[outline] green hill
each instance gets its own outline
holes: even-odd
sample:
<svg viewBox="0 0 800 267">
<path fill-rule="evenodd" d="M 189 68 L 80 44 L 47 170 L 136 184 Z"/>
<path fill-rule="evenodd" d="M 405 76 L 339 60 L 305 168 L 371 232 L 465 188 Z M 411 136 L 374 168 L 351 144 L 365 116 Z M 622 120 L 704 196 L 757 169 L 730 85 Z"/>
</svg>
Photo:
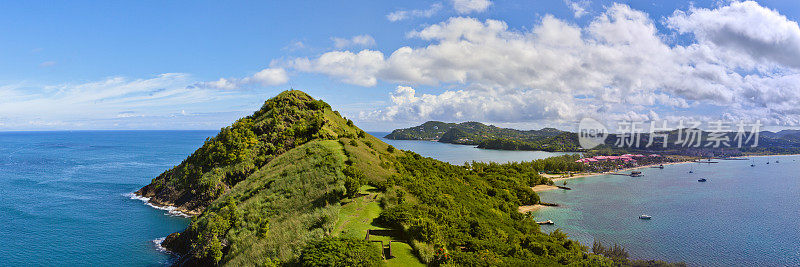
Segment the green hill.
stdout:
<svg viewBox="0 0 800 267">
<path fill-rule="evenodd" d="M 289 265 L 314 266 L 401 266 L 453 264 L 460 265 L 615 265 L 620 262 L 587 252 L 587 248 L 558 231 L 551 234 L 543 234 L 531 216 L 517 212 L 517 206 L 538 203 L 538 197 L 529 187 L 550 181 L 537 174 L 541 166 L 580 167 L 571 156 L 527 163 L 493 164 L 476 163 L 457 166 L 396 149 L 367 134 L 332 110 L 330 106 L 299 91 L 286 91 L 267 101 L 259 111 L 223 129 L 179 165 L 160 175 L 138 192 L 157 204 L 170 204 L 197 214 L 185 231 L 169 235 L 161 245 L 182 256 L 175 265 L 206 265 L 259 266 Z"/>
<path fill-rule="evenodd" d="M 485 149 L 512 150 L 524 150 L 582 152 L 587 152 L 591 154 L 614 155 L 629 153 L 661 153 L 691 156 L 712 157 L 718 157 L 739 156 L 747 154 L 795 154 L 800 153 L 800 130 L 783 130 L 778 132 L 760 131 L 756 147 L 751 147 L 756 138 L 743 143 L 742 148 L 738 147 L 737 132 L 731 131 L 722 133 L 721 137 L 726 138 L 730 147 L 713 148 L 708 145 L 711 141 L 711 132 L 694 129 L 683 129 L 682 133 L 677 130 L 657 133 L 667 135 L 667 145 L 663 147 L 664 139 L 658 135 L 654 135 L 654 143 L 648 147 L 650 135 L 647 128 L 643 129 L 639 139 L 639 145 L 634 147 L 628 146 L 619 147 L 616 143 L 622 137 L 618 134 L 610 134 L 603 145 L 587 150 L 581 148 L 579 142 L 577 133 L 558 130 L 553 128 L 546 128 L 526 131 L 507 128 L 502 128 L 477 122 L 447 123 L 435 121 L 429 121 L 421 125 L 409 128 L 394 130 L 384 138 L 400 140 L 428 140 L 454 144 L 473 145 Z M 684 140 L 688 137 L 694 137 L 684 145 L 678 140 Z M 688 136 L 690 131 L 696 131 L 696 135 Z M 745 140 L 750 132 L 745 132 Z"/>
<path fill-rule="evenodd" d="M 429 121 L 418 126 L 402 129 L 396 129 L 384 138 L 399 140 L 433 140 L 446 143 L 470 145 L 476 145 L 480 148 L 510 150 L 571 151 L 580 151 L 576 134 L 552 128 L 545 128 L 538 130 L 528 130 L 528 131 L 497 127 L 493 125 L 487 125 L 477 122 L 449 123 L 434 121 Z"/>
</svg>

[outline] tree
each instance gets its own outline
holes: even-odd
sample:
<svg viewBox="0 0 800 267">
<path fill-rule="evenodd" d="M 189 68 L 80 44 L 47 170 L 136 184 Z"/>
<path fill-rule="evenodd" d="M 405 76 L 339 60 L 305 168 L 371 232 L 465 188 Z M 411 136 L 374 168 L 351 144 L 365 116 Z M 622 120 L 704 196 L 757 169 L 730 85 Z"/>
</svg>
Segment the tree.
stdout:
<svg viewBox="0 0 800 267">
<path fill-rule="evenodd" d="M 371 245 L 369 241 L 358 239 L 340 238 L 328 237 L 318 241 L 309 243 L 302 251 L 299 261 L 302 266 L 382 266 L 383 264 L 381 253 L 377 247 Z"/>
<path fill-rule="evenodd" d="M 364 184 L 365 176 L 361 170 L 356 168 L 352 166 L 348 166 L 344 168 L 343 172 L 345 175 L 345 181 L 344 185 L 346 190 L 346 196 L 351 197 L 355 196 L 358 192 L 359 188 Z"/>
</svg>

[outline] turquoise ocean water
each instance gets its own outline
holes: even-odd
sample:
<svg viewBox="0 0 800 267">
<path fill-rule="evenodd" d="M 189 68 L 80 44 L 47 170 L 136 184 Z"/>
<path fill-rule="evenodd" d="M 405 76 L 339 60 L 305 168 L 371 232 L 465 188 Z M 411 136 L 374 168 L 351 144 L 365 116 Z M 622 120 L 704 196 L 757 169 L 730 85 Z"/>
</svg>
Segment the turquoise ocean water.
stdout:
<svg viewBox="0 0 800 267">
<path fill-rule="evenodd" d="M 149 183 L 152 178 L 178 163 L 201 145 L 206 137 L 213 136 L 217 131 L 87 131 L 81 132 L 0 132 L 0 237 L 0 262 L 4 266 L 34 265 L 97 266 L 119 265 L 130 266 L 159 266 L 169 263 L 171 256 L 159 250 L 153 241 L 185 228 L 189 219 L 144 205 L 141 200 L 130 198 L 130 193 Z M 691 265 L 800 265 L 800 181 L 800 157 L 756 158 L 757 167 L 749 167 L 749 161 L 730 161 L 709 165 L 672 165 L 662 169 L 645 169 L 645 177 L 604 176 L 569 180 L 570 191 L 553 191 L 540 193 L 544 200 L 559 203 L 564 207 L 543 209 L 536 214 L 538 218 L 555 220 L 556 226 L 589 246 L 593 240 L 624 245 L 633 257 L 686 261 Z M 411 150 L 420 154 L 456 164 L 471 160 L 504 162 L 528 160 L 561 154 L 557 153 L 483 150 L 472 147 L 433 142 L 384 140 L 398 148 Z M 649 222 L 636 219 L 642 212 L 654 217 Z M 708 183 L 697 183 L 699 177 L 709 178 Z M 544 231 L 553 231 L 554 227 L 544 226 Z M 386 133 L 372 133 L 381 138 Z"/>
<path fill-rule="evenodd" d="M 125 195 L 147 184 L 152 178 L 178 163 L 203 143 L 205 138 L 216 133 L 209 131 L 141 131 L 115 132 L 14 132 L 0 133 L 0 234 L 0 263 L 5 266 L 157 266 L 166 264 L 171 256 L 158 250 L 154 240 L 185 228 L 189 219 L 168 215 L 166 211 L 155 209 Z"/>
<path fill-rule="evenodd" d="M 623 245 L 633 258 L 683 261 L 692 266 L 800 266 L 800 156 L 754 157 L 755 168 L 750 166 L 751 161 L 722 161 L 716 164 L 702 164 L 692 163 L 668 165 L 663 169 L 642 169 L 644 177 L 634 177 L 606 175 L 568 180 L 567 186 L 573 189 L 540 192 L 541 200 L 562 205 L 555 208 L 545 208 L 535 213 L 537 220 L 552 219 L 556 225 L 541 227 L 546 232 L 558 228 L 590 247 L 594 240 L 607 244 L 617 243 Z M 652 215 L 652 220 L 638 220 L 640 214 Z M 697 182 L 701 178 L 709 179 L 704 183 Z"/>
</svg>

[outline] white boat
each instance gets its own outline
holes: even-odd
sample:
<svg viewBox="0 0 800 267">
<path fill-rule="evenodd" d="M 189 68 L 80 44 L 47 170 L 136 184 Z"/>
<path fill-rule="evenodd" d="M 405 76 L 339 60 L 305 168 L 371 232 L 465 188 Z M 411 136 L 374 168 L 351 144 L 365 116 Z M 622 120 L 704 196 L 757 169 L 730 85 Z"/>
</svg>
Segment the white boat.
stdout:
<svg viewBox="0 0 800 267">
<path fill-rule="evenodd" d="M 639 216 L 639 219 L 646 220 L 650 220 L 652 217 L 648 215 L 643 214 Z"/>
</svg>

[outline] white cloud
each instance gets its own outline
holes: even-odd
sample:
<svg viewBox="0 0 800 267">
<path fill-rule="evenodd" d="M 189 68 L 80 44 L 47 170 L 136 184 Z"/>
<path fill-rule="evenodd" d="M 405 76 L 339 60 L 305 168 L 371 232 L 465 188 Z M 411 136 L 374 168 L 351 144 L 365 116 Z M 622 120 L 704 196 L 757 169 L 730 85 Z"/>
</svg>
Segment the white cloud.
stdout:
<svg viewBox="0 0 800 267">
<path fill-rule="evenodd" d="M 245 83 L 256 83 L 267 86 L 272 86 L 284 84 L 288 82 L 289 78 L 285 69 L 281 68 L 266 68 L 253 75 L 242 80 Z"/>
<path fill-rule="evenodd" d="M 345 38 L 333 37 L 334 46 L 339 49 L 351 47 L 370 47 L 375 45 L 376 43 L 373 37 L 369 35 L 366 34 L 354 36 L 350 38 Z"/>
<path fill-rule="evenodd" d="M 166 129 L 187 128 L 213 129 L 224 125 L 246 113 L 242 112 L 225 113 L 238 108 L 246 110 L 258 107 L 263 99 L 257 99 L 254 93 L 239 92 L 234 94 L 228 91 L 192 86 L 196 82 L 189 75 L 181 73 L 167 73 L 144 79 L 130 79 L 122 77 L 113 77 L 91 82 L 75 84 L 69 83 L 54 85 L 17 84 L 0 86 L 0 112 L 4 129 L 20 129 L 27 130 L 50 129 Z M 187 108 L 201 109 L 210 114 L 193 121 L 170 120 L 168 114 L 176 114 Z M 252 104 L 250 108 L 242 108 L 242 103 Z M 213 83 L 225 84 L 224 80 Z"/>
<path fill-rule="evenodd" d="M 364 86 L 373 86 L 377 84 L 377 72 L 385 65 L 384 56 L 381 52 L 370 50 L 363 50 L 357 53 L 347 51 L 338 51 L 326 53 L 314 60 L 303 58 L 296 59 L 290 64 L 295 68 L 302 71 L 321 73 L 342 79 L 343 82 Z"/>
<path fill-rule="evenodd" d="M 466 14 L 474 12 L 482 12 L 489 8 L 490 5 L 492 5 L 492 2 L 488 0 L 451 0 L 454 9 L 460 14 Z"/>
<path fill-rule="evenodd" d="M 646 114 L 654 106 L 684 109 L 704 105 L 738 116 L 764 115 L 780 123 L 795 123 L 800 121 L 800 109 L 791 104 L 800 102 L 800 74 L 793 67 L 799 60 L 789 62 L 774 56 L 784 54 L 791 59 L 800 45 L 794 45 L 796 24 L 775 13 L 752 2 L 735 3 L 708 11 L 693 9 L 688 13 L 677 12 L 666 20 L 673 29 L 696 34 L 698 41 L 687 45 L 668 45 L 647 14 L 620 4 L 613 4 L 583 28 L 548 15 L 543 16 L 541 22 L 528 30 L 511 29 L 502 21 L 458 17 L 411 32 L 406 36 L 428 42 L 420 47 L 403 46 L 386 56 L 382 52 L 373 50 L 328 52 L 315 59 L 299 58 L 291 63 L 299 71 L 322 73 L 349 83 L 364 86 L 376 86 L 380 80 L 399 84 L 455 87 L 461 90 L 448 90 L 438 95 L 418 94 L 409 88 L 398 89 L 393 95 L 391 107 L 371 113 L 365 113 L 365 117 L 389 120 L 418 119 L 487 119 L 510 122 L 543 119 L 573 119 L 583 115 Z M 735 30 L 739 37 L 707 37 L 719 35 L 714 29 L 735 28 L 728 19 L 722 23 L 701 19 L 703 12 L 727 13 L 736 10 L 747 17 L 756 16 L 758 31 Z M 759 47 L 762 51 L 749 51 L 742 47 Z M 739 40 L 744 44 L 729 44 L 728 39 Z M 791 47 L 780 46 L 783 42 Z"/>
<path fill-rule="evenodd" d="M 391 94 L 392 105 L 385 109 L 369 112 L 362 112 L 360 117 L 373 120 L 418 121 L 433 118 L 448 121 L 476 120 L 498 122 L 511 122 L 540 120 L 544 119 L 556 122 L 585 112 L 576 107 L 572 99 L 560 98 L 555 93 L 537 90 L 515 91 L 500 93 L 496 91 L 475 91 L 465 90 L 447 91 L 438 95 L 425 94 L 417 95 L 413 88 L 405 86 L 398 86 L 395 92 Z M 555 100 L 545 103 L 539 102 L 543 98 L 552 98 Z"/>
<path fill-rule="evenodd" d="M 390 13 L 386 16 L 389 21 L 394 22 L 399 21 L 416 18 L 429 18 L 431 17 L 442 9 L 442 3 L 433 3 L 429 8 L 420 10 L 419 9 L 411 10 L 398 10 Z"/>
<path fill-rule="evenodd" d="M 240 79 L 235 79 L 221 78 L 217 81 L 205 82 L 201 82 L 194 84 L 195 87 L 219 89 L 220 90 L 231 90 L 238 89 L 245 85 L 258 84 L 265 86 L 274 86 L 284 84 L 289 80 L 287 72 L 282 68 L 266 68 L 251 76 Z"/>
<path fill-rule="evenodd" d="M 565 4 L 572 10 L 575 18 L 579 18 L 587 14 L 588 14 L 587 8 L 592 3 L 588 0 L 581 0 L 577 1 L 569 0 L 564 0 Z"/>
<path fill-rule="evenodd" d="M 239 86 L 237 82 L 235 81 L 224 78 L 220 78 L 220 79 L 216 81 L 201 83 L 206 87 L 224 90 L 230 90 L 237 89 Z"/>
<path fill-rule="evenodd" d="M 742 54 L 747 54 L 758 60 L 766 60 L 800 69 L 800 29 L 797 22 L 790 20 L 776 11 L 762 6 L 752 0 L 745 2 L 733 2 L 729 5 L 715 9 L 693 8 L 686 12 L 679 10 L 667 19 L 668 25 L 681 33 L 692 33 L 701 44 L 712 45 L 718 48 L 735 50 Z"/>
</svg>

